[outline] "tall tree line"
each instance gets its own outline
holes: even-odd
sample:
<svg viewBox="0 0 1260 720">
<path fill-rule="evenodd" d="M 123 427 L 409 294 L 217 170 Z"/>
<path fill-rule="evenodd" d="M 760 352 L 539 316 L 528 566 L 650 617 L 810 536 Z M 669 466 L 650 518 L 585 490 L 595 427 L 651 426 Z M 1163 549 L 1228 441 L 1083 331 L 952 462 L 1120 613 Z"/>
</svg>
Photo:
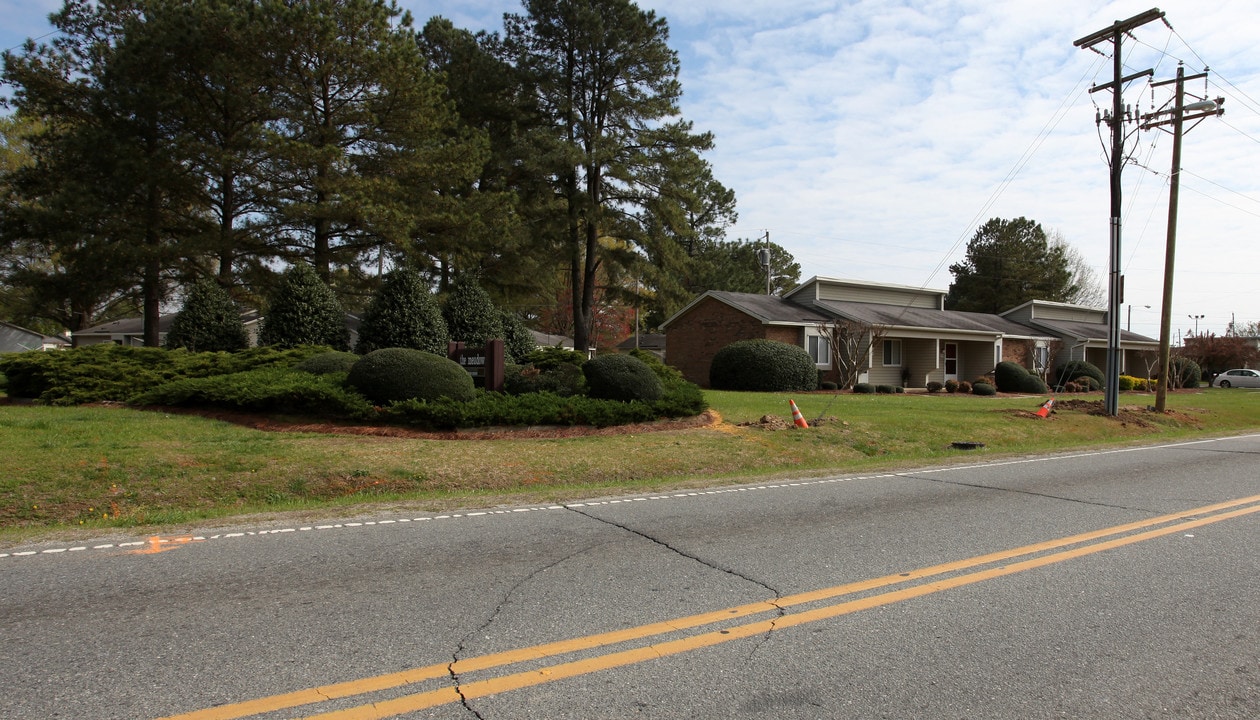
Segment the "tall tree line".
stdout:
<svg viewBox="0 0 1260 720">
<path fill-rule="evenodd" d="M 644 303 L 662 319 L 723 272 L 723 230 L 735 220 L 734 194 L 716 180 L 704 156 L 714 139 L 680 118 L 678 68 L 665 20 L 624 0 L 527 0 L 498 33 L 470 33 L 436 17 L 419 30 L 392 0 L 69 0 L 50 18 L 56 39 L 5 54 L 2 81 L 12 88 L 12 116 L 4 127 L 6 160 L 0 171 L 0 287 L 21 300 L 25 313 L 76 329 L 139 308 L 146 318 L 146 343 L 157 345 L 157 317 L 173 290 L 209 276 L 246 304 L 257 304 L 287 264 L 309 262 L 350 308 L 360 306 L 387 266 L 409 266 L 443 291 L 462 273 L 476 273 L 501 304 L 534 313 L 563 289 L 578 347 L 589 340 L 597 297 Z"/>
</svg>

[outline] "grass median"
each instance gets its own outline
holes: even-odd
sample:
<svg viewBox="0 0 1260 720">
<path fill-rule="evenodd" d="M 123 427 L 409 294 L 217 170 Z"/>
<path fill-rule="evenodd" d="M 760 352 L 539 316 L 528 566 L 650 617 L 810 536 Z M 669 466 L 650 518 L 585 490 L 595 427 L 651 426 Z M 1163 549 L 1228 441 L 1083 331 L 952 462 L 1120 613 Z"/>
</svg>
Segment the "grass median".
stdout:
<svg viewBox="0 0 1260 720">
<path fill-rule="evenodd" d="M 1252 432 L 1260 429 L 1260 394 L 1239 389 L 1172 392 L 1165 415 L 1148 411 L 1154 395 L 1124 393 L 1117 418 L 1101 414 L 1101 395 L 1064 396 L 1049 419 L 1032 415 L 1045 397 L 984 397 L 942 394 L 860 395 L 845 393 L 786 394 L 707 392 L 706 397 L 720 420 L 708 426 L 676 430 L 565 438 L 429 439 L 260 430 L 198 416 L 112 407 L 55 407 L 9 404 L 0 408 L 0 544 L 67 529 L 187 526 L 237 515 L 286 512 L 333 515 L 366 510 L 369 504 L 392 503 L 423 510 L 560 502 L 582 497 L 691 488 L 770 477 L 807 477 L 1022 454 Z M 790 397 L 811 424 L 810 429 L 791 428 Z M 982 443 L 980 450 L 960 451 L 954 442 Z"/>
</svg>

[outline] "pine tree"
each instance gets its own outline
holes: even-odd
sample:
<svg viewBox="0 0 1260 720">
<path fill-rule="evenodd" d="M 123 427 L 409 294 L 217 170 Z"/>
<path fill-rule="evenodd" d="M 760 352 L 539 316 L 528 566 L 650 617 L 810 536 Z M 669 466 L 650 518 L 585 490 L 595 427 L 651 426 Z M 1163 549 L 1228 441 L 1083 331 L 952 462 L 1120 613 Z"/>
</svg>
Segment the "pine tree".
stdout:
<svg viewBox="0 0 1260 720">
<path fill-rule="evenodd" d="M 187 296 L 182 307 L 173 320 L 166 336 L 165 345 L 168 349 L 183 348 L 196 352 L 238 351 L 248 346 L 248 337 L 238 309 L 227 292 L 213 280 L 204 279 L 194 284 Z"/>
<path fill-rule="evenodd" d="M 987 313 L 1000 313 L 1034 299 L 1066 303 L 1073 295 L 1072 271 L 1069 267 L 1063 245 L 1052 245 L 1039 223 L 1021 217 L 1013 220 L 991 219 L 982 226 L 968 243 L 965 261 L 949 266 L 953 277 L 945 303 L 947 309 Z"/>
<path fill-rule="evenodd" d="M 691 182 L 702 176 L 699 168 L 672 174 L 667 166 L 681 159 L 692 160 L 713 145 L 710 133 L 693 133 L 691 123 L 678 119 L 681 91 L 678 56 L 668 45 L 667 22 L 627 0 L 525 0 L 526 15 L 506 15 L 505 48 L 525 78 L 525 87 L 536 88 L 538 106 L 550 135 L 539 156 L 547 166 L 542 177 L 552 178 L 556 207 L 550 227 L 558 231 L 570 279 L 574 340 L 578 347 L 587 347 L 594 329 L 597 278 L 602 265 L 628 266 L 643 260 L 635 245 L 647 238 L 639 216 L 653 200 L 672 191 L 658 183 Z"/>
<path fill-rule="evenodd" d="M 302 345 L 325 345 L 337 350 L 348 350 L 348 332 L 345 313 L 332 290 L 323 282 L 309 264 L 299 262 L 287 271 L 272 296 L 260 333 L 260 344 L 282 347 L 294 347 Z"/>
<path fill-rule="evenodd" d="M 446 322 L 437 303 L 418 274 L 409 268 L 398 268 L 387 275 L 380 289 L 367 307 L 359 329 L 359 337 L 354 351 L 360 354 L 366 354 L 375 350 L 394 347 L 415 349 L 445 356 L 449 339 Z"/>
</svg>

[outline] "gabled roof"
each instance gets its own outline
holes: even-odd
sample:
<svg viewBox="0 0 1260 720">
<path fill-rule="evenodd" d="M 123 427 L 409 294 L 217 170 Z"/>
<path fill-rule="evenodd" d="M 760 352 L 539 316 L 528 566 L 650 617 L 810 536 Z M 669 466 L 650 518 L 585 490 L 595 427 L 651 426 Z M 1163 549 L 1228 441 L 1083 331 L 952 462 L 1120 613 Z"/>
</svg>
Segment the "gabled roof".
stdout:
<svg viewBox="0 0 1260 720">
<path fill-rule="evenodd" d="M 100 324 L 74 333 L 77 336 L 104 335 L 142 335 L 144 328 L 144 321 L 142 317 L 130 317 Z M 159 332 L 167 332 L 175 314 L 166 314 L 159 317 Z"/>
<path fill-rule="evenodd" d="M 924 295 L 941 296 L 948 294 L 947 290 L 879 282 L 837 278 L 822 276 L 814 276 L 784 294 L 784 298 L 790 298 L 810 286 L 826 285 L 846 287 L 867 288 L 882 290 L 892 290 Z"/>
<path fill-rule="evenodd" d="M 1042 328 L 1059 337 L 1073 337 L 1085 341 L 1097 341 L 1106 342 L 1109 336 L 1107 323 L 1091 323 L 1075 321 L 1055 320 L 1041 320 L 1035 319 L 1030 322 L 1037 327 Z M 1120 330 L 1120 342 L 1125 343 L 1158 344 L 1158 340 L 1126 330 Z"/>
<path fill-rule="evenodd" d="M 15 347 L 26 349 L 38 349 L 42 347 L 55 346 L 59 347 L 71 345 L 70 341 L 64 337 L 46 335 L 42 333 L 7 322 L 0 321 L 0 338 L 8 338 L 4 342 L 15 341 Z M 26 340 L 17 340 L 17 338 L 23 338 L 35 343 L 34 345 L 28 345 Z"/>
<path fill-rule="evenodd" d="M 573 350 L 574 344 L 573 338 L 567 336 L 544 333 L 536 330 L 530 329 L 529 331 L 533 337 L 535 343 L 541 347 L 560 347 Z"/>
<path fill-rule="evenodd" d="M 777 325 L 802 325 L 826 322 L 832 318 L 806 307 L 789 302 L 779 297 L 770 295 L 721 291 L 707 291 L 677 312 L 662 324 L 662 328 L 667 327 L 671 322 L 689 311 L 706 298 L 711 298 L 728 305 L 766 324 Z"/>
<path fill-rule="evenodd" d="M 815 305 L 828 310 L 843 318 L 872 325 L 881 325 L 890 327 L 1000 334 L 1010 337 L 1050 337 L 1032 328 L 995 314 L 903 307 L 880 304 L 831 301 L 817 301 Z"/>
<path fill-rule="evenodd" d="M 666 345 L 666 335 L 657 333 L 640 333 L 637 337 L 633 334 L 616 345 L 621 349 L 632 349 L 636 348 L 636 339 L 638 348 L 647 350 L 656 349 L 664 349 Z"/>
</svg>

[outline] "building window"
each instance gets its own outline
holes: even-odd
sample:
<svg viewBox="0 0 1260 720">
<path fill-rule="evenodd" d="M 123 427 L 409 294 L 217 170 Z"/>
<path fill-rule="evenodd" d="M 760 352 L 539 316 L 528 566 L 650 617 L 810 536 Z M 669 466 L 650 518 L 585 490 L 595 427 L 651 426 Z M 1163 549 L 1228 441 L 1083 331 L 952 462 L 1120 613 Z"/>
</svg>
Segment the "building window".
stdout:
<svg viewBox="0 0 1260 720">
<path fill-rule="evenodd" d="M 827 337 L 818 335 L 807 335 L 806 339 L 807 351 L 813 359 L 816 365 L 820 368 L 830 368 L 831 364 L 831 359 L 829 339 Z"/>
<path fill-rule="evenodd" d="M 900 340 L 883 340 L 883 365 L 887 367 L 894 366 L 898 367 L 902 365 L 902 344 Z"/>
<path fill-rule="evenodd" d="M 1037 374 L 1044 376 L 1048 368 L 1049 358 L 1049 349 L 1047 345 L 1039 344 L 1034 349 L 1034 369 Z"/>
</svg>

